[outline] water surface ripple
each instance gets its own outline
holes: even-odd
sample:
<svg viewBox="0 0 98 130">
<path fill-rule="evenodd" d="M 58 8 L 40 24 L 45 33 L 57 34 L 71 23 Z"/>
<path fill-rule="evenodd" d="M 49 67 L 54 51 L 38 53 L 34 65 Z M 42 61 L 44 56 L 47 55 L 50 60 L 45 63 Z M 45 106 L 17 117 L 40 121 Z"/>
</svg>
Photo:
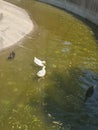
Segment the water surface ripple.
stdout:
<svg viewBox="0 0 98 130">
<path fill-rule="evenodd" d="M 35 23 L 35 32 L 28 35 L 22 40 L 21 40 L 19 44 L 1 52 L 0 53 L 0 90 L 0 129 L 3 130 L 41 130 L 98 130 L 98 45 L 96 40 L 95 35 L 91 28 L 85 24 L 85 23 L 64 11 L 58 9 L 33 0 L 7 0 L 25 9 L 29 13 L 31 18 Z M 41 59 L 46 61 L 46 76 L 42 79 L 39 80 L 36 74 L 41 68 L 34 64 L 33 59 L 35 56 Z M 84 98 L 86 90 L 92 85 L 96 85 L 95 91 L 92 97 L 88 99 L 86 103 L 84 103 Z M 14 50 L 16 54 L 15 59 L 10 61 L 7 60 L 10 51 Z"/>
</svg>

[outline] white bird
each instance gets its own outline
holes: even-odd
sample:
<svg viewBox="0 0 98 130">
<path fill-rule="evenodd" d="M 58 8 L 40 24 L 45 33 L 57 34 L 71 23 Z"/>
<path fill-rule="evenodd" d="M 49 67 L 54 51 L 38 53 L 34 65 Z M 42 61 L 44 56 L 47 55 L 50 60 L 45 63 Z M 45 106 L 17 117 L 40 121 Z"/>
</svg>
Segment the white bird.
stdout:
<svg viewBox="0 0 98 130">
<path fill-rule="evenodd" d="M 44 67 L 39 71 L 37 72 L 37 76 L 40 77 L 44 77 L 46 74 L 46 69 L 45 71 L 46 66 L 42 66 Z"/>
<path fill-rule="evenodd" d="M 47 61 L 42 61 L 39 59 L 35 57 L 34 58 L 34 63 L 35 63 L 39 66 L 43 67 L 46 62 Z"/>
</svg>

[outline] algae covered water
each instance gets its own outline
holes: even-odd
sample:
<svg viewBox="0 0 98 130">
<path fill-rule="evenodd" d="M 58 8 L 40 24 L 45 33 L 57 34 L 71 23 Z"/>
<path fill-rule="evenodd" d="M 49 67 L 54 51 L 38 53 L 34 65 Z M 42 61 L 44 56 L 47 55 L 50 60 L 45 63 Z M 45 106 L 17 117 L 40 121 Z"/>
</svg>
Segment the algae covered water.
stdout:
<svg viewBox="0 0 98 130">
<path fill-rule="evenodd" d="M 7 0 L 25 9 L 29 14 L 31 18 L 35 24 L 35 31 L 28 35 L 16 45 L 5 50 L 0 53 L 0 117 L 0 129 L 3 130 L 98 130 L 98 66 L 98 46 L 96 38 L 94 33 L 90 27 L 83 22 L 76 18 L 72 15 L 66 12 L 42 3 L 36 1 L 30 0 L 14 0 L 14 2 L 11 0 Z M 46 61 L 46 74 L 43 79 L 39 79 L 36 74 L 41 68 L 35 65 L 33 61 L 35 56 L 41 59 Z M 96 85 L 95 91 L 92 97 L 84 104 L 84 96 L 87 88 L 92 85 Z M 16 54 L 15 59 L 10 61 L 7 58 L 11 50 L 14 50 Z"/>
</svg>

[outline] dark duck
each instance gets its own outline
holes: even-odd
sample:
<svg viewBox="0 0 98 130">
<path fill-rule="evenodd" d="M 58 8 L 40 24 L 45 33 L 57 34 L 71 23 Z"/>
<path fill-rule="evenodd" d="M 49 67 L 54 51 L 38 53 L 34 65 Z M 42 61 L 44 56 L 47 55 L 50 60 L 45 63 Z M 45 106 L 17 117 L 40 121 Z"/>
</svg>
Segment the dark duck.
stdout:
<svg viewBox="0 0 98 130">
<path fill-rule="evenodd" d="M 92 96 L 93 95 L 95 86 L 92 86 L 88 88 L 86 92 L 84 101 L 86 102 L 88 98 Z"/>
<path fill-rule="evenodd" d="M 14 59 L 15 55 L 15 52 L 13 51 L 9 54 L 8 59 L 11 60 L 9 59 Z"/>
</svg>

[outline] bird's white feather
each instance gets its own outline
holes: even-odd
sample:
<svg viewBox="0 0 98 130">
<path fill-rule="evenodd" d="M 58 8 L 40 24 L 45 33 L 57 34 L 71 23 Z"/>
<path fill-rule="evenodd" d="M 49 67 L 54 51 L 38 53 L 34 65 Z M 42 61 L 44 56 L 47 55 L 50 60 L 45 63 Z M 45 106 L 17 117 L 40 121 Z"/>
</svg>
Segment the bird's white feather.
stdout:
<svg viewBox="0 0 98 130">
<path fill-rule="evenodd" d="M 46 69 L 45 68 L 47 67 L 43 66 L 43 68 L 39 71 L 37 72 L 37 76 L 40 77 L 44 77 L 46 74 Z"/>
<path fill-rule="evenodd" d="M 38 65 L 39 66 L 43 67 L 46 62 L 47 61 L 42 61 L 39 59 L 35 57 L 34 58 L 34 63 Z"/>
</svg>

